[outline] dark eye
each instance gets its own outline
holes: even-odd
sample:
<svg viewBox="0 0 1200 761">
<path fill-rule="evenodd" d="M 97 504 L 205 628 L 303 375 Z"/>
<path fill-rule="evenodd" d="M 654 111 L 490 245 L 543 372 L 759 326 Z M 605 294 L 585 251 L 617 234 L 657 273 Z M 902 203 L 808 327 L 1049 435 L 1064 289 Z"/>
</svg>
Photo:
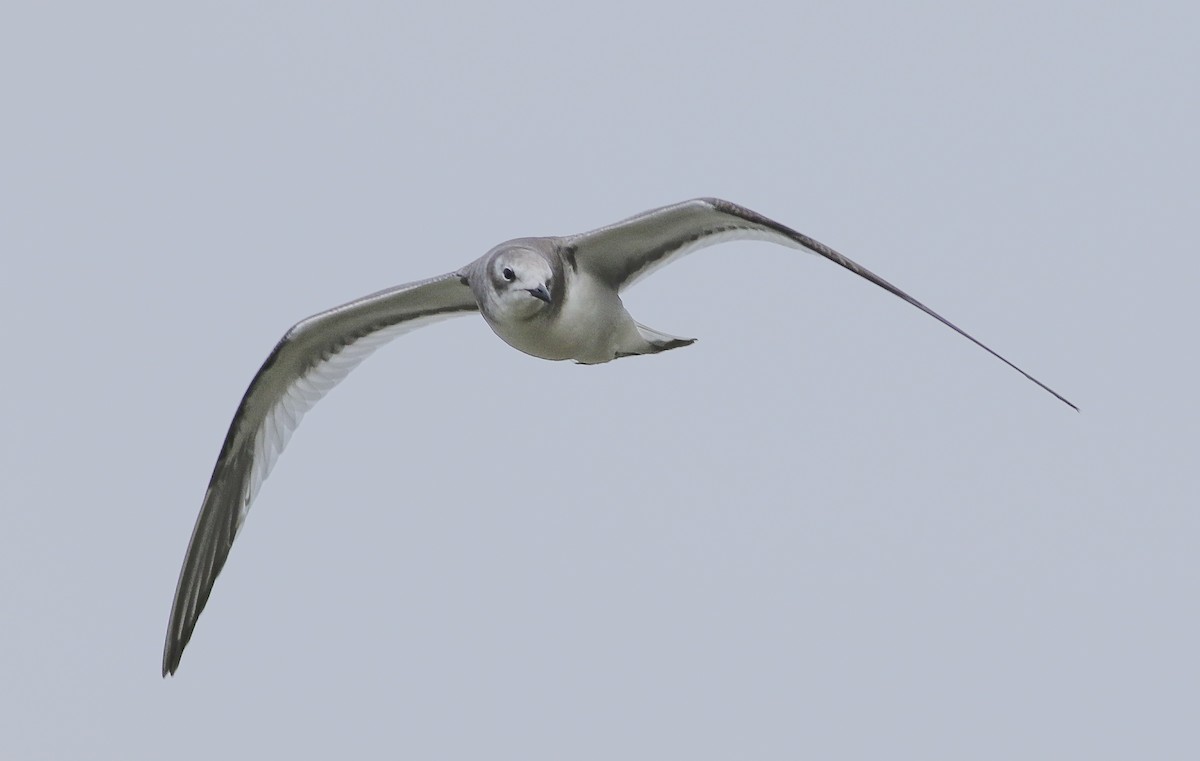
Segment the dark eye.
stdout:
<svg viewBox="0 0 1200 761">
<path fill-rule="evenodd" d="M 515 276 L 513 269 L 509 267 L 505 267 L 502 271 L 502 275 L 505 280 L 510 282 L 514 280 Z"/>
</svg>

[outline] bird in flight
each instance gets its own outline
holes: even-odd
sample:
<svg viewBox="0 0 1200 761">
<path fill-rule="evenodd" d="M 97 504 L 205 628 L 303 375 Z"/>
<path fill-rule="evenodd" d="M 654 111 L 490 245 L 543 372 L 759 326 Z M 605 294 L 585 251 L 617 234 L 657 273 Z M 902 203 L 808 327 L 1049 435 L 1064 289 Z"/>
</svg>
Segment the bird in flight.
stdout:
<svg viewBox="0 0 1200 761">
<path fill-rule="evenodd" d="M 387 289 L 304 319 L 286 332 L 251 381 L 237 409 L 217 459 L 183 563 L 170 616 L 163 657 L 163 676 L 174 673 L 238 532 L 261 485 L 305 413 L 376 348 L 399 335 L 440 320 L 478 311 L 501 340 L 534 357 L 597 364 L 633 355 L 652 354 L 689 345 L 695 340 L 672 336 L 636 322 L 625 309 L 618 293 L 659 267 L 697 249 L 733 239 L 758 239 L 818 254 L 890 292 L 970 340 L 1073 409 L 1075 405 L 902 290 L 824 244 L 746 208 L 720 199 L 702 198 L 656 209 L 590 232 L 562 237 L 520 238 L 498 245 L 480 258 L 451 273 Z"/>
</svg>

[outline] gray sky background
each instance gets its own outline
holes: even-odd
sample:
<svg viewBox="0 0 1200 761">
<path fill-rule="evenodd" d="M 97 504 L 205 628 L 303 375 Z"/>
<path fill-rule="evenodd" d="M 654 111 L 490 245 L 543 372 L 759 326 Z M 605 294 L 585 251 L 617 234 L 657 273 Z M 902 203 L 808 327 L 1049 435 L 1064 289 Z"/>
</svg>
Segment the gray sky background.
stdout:
<svg viewBox="0 0 1200 761">
<path fill-rule="evenodd" d="M 4 325 L 0 563 L 0 757 L 11 759 L 413 758 L 616 759 L 822 758 L 827 759 L 1196 758 L 1200 750 L 1196 367 L 1199 12 L 1194 3 L 595 3 L 513 3 L 416 9 L 405 3 L 6 4 L 0 15 L 0 317 Z M 818 238 L 890 279 L 1079 404 L 1078 415 L 933 320 L 824 260 L 753 242 L 698 252 L 630 291 L 625 302 L 642 323 L 701 340 L 689 349 L 592 368 L 535 360 L 509 349 L 473 316 L 432 327 L 383 348 L 310 413 L 260 495 L 175 678 L 159 678 L 162 639 L 181 560 L 221 440 L 244 387 L 281 333 L 298 318 L 383 287 L 450 271 L 511 236 L 574 233 L 697 195 L 725 196 Z"/>
</svg>

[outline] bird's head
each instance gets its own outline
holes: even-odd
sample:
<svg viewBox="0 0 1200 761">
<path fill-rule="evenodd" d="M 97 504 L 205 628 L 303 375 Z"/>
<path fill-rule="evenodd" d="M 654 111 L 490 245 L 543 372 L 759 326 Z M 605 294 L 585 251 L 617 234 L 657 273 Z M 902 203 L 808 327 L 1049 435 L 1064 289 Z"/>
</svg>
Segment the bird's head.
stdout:
<svg viewBox="0 0 1200 761">
<path fill-rule="evenodd" d="M 518 245 L 499 248 L 487 261 L 485 274 L 492 291 L 493 308 L 500 315 L 529 319 L 551 305 L 555 293 L 554 270 L 550 260 L 542 251 Z"/>
</svg>

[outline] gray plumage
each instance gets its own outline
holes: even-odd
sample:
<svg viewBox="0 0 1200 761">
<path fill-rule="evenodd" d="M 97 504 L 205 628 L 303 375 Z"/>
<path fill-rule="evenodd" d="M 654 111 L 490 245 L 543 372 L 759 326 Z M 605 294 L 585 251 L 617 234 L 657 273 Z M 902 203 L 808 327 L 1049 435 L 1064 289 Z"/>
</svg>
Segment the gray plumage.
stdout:
<svg viewBox="0 0 1200 761">
<path fill-rule="evenodd" d="M 163 675 L 174 672 L 255 495 L 305 413 L 376 348 L 401 334 L 438 320 L 478 311 L 498 336 L 522 352 L 541 358 L 595 364 L 631 355 L 651 354 L 688 345 L 694 340 L 671 336 L 636 323 L 623 306 L 618 292 L 661 266 L 695 249 L 734 239 L 759 239 L 819 254 L 892 293 L 972 341 L 1074 409 L 1074 405 L 1012 363 L 895 286 L 823 244 L 745 208 L 720 199 L 697 199 L 654 210 L 591 232 L 565 237 L 524 238 L 506 242 L 454 273 L 385 290 L 302 320 L 285 333 L 251 382 L 235 414 L 210 479 L 179 577 L 164 648 Z"/>
</svg>

